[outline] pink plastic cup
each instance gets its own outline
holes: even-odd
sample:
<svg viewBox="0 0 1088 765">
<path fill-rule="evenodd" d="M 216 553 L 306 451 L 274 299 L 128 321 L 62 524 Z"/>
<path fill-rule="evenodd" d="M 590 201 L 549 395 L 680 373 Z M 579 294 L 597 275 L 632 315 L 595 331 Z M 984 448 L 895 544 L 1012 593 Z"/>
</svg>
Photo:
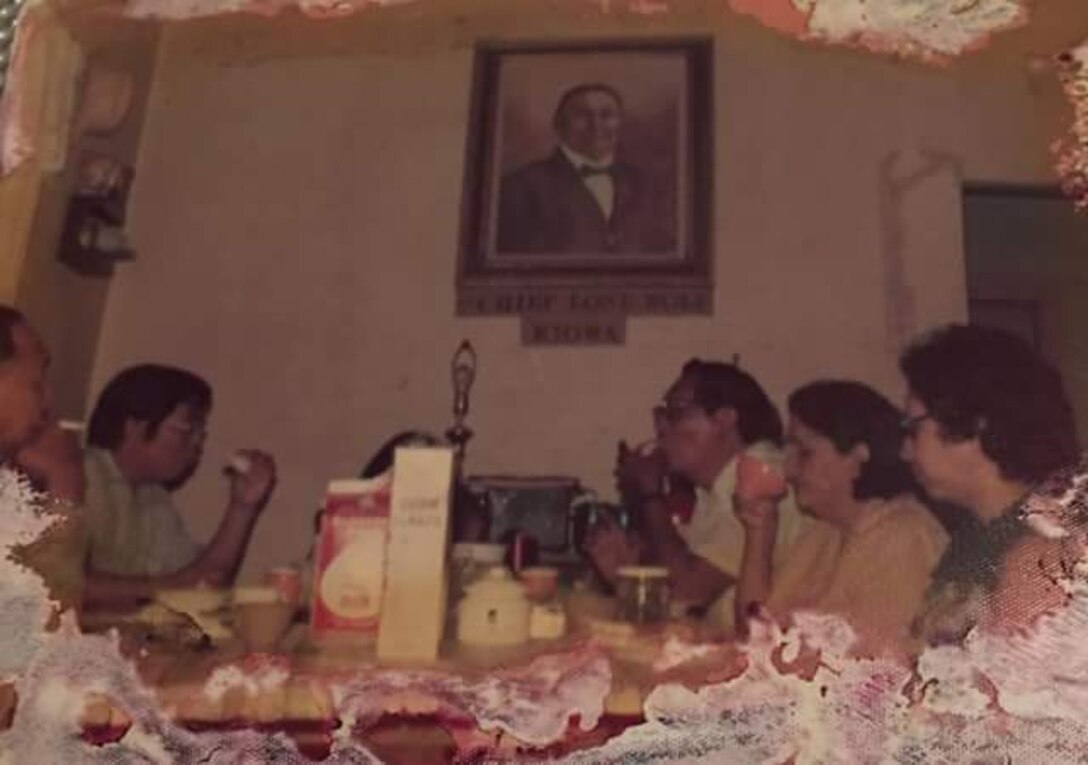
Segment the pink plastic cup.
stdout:
<svg viewBox="0 0 1088 765">
<path fill-rule="evenodd" d="M 754 500 L 766 500 L 779 499 L 787 493 L 787 485 L 782 465 L 778 460 L 754 453 L 744 451 L 738 459 L 736 490 L 737 495 L 745 499 Z"/>
</svg>

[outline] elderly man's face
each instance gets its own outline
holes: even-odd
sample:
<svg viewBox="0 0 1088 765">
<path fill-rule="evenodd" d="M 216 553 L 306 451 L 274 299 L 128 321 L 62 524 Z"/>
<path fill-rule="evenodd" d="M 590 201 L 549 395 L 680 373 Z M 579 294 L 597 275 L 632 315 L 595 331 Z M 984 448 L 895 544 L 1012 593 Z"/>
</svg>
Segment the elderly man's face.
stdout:
<svg viewBox="0 0 1088 765">
<path fill-rule="evenodd" d="M 705 473 L 718 457 L 727 427 L 721 419 L 710 413 L 696 402 L 695 383 L 690 379 L 682 376 L 667 391 L 662 405 L 655 409 L 655 429 L 670 471 L 693 480 Z"/>
<path fill-rule="evenodd" d="M 604 160 L 614 154 L 623 117 L 620 105 L 609 92 L 597 90 L 591 90 L 578 94 L 567 103 L 562 113 L 559 128 L 559 136 L 570 149 L 593 160 Z"/>
<path fill-rule="evenodd" d="M 0 457 L 10 456 L 37 437 L 48 417 L 48 396 L 46 379 L 49 357 L 43 342 L 31 328 L 23 322 L 12 327 L 11 334 L 15 353 L 4 362 L 0 362 Z"/>
</svg>

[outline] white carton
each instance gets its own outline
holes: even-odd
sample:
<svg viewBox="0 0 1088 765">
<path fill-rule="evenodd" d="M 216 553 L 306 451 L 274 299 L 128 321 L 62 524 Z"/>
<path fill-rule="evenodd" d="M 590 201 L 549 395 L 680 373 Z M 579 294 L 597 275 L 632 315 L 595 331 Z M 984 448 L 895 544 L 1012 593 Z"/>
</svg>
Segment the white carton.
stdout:
<svg viewBox="0 0 1088 765">
<path fill-rule="evenodd" d="M 453 450 L 447 447 L 403 447 L 396 450 L 389 522 L 389 539 L 386 554 L 386 582 L 378 640 L 378 658 L 399 661 L 433 661 L 437 657 L 445 623 L 447 599 L 447 551 L 454 458 Z"/>
</svg>

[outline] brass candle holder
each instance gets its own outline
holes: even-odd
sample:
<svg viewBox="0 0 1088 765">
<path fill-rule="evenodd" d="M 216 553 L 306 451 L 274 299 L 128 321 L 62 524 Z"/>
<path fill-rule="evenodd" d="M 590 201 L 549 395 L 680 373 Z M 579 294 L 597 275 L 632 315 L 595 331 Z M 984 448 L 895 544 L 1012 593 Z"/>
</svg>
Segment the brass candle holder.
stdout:
<svg viewBox="0 0 1088 765">
<path fill-rule="evenodd" d="M 457 469 L 459 474 L 463 463 L 466 445 L 473 435 L 473 431 L 465 423 L 470 407 L 470 392 L 476 376 L 477 366 L 477 355 L 469 340 L 463 340 L 452 357 L 451 366 L 452 383 L 454 392 L 453 405 L 454 424 L 445 434 L 450 443 L 454 446 Z"/>
</svg>

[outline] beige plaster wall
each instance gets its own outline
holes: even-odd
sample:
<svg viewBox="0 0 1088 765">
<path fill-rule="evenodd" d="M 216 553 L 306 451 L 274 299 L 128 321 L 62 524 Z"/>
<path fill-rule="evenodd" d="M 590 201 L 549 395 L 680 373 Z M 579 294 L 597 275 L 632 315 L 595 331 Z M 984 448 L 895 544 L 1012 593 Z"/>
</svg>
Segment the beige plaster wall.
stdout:
<svg viewBox="0 0 1088 765">
<path fill-rule="evenodd" d="M 903 338 L 926 326 L 965 317 L 958 178 L 1020 180 L 1046 179 L 1048 126 L 1038 121 L 1050 92 L 1014 69 L 969 66 L 943 71 L 788 41 L 726 13 L 693 4 L 672 15 L 643 18 L 604 15 L 585 4 L 493 3 L 458 12 L 452 3 L 377 12 L 339 26 L 300 25 L 288 41 L 285 21 L 178 25 L 166 33 L 141 149 L 131 231 L 141 256 L 115 279 L 108 303 L 94 378 L 95 391 L 123 365 L 153 358 L 194 368 L 215 381 L 217 399 L 204 468 L 179 497 L 197 534 L 209 534 L 225 504 L 219 466 L 234 447 L 255 443 L 276 452 L 281 484 L 256 534 L 245 574 L 304 554 L 311 514 L 327 478 L 354 473 L 387 434 L 410 425 L 442 430 L 450 423 L 449 357 L 462 337 L 471 338 L 481 358 L 471 417 L 470 471 L 574 474 L 607 492 L 616 440 L 649 435 L 648 410 L 688 357 L 741 358 L 780 402 L 795 385 L 829 374 L 868 380 L 896 398 L 902 395 L 894 361 Z M 707 318 L 631 318 L 622 348 L 522 348 L 515 318 L 454 318 L 454 274 L 473 39 L 679 34 L 715 36 L 715 314 Z M 931 162 L 919 148 L 949 155 Z"/>
<path fill-rule="evenodd" d="M 56 259 L 69 199 L 76 182 L 81 157 L 87 152 L 103 155 L 130 166 L 135 163 L 142 129 L 142 123 L 156 61 L 157 29 L 147 24 L 114 21 L 110 23 L 82 21 L 73 23 L 71 31 L 85 53 L 87 67 L 100 65 L 130 72 L 134 77 L 133 99 L 123 122 L 114 130 L 104 134 L 83 133 L 73 128 L 67 150 L 68 160 L 58 172 L 42 174 L 26 245 L 26 256 L 17 278 L 16 303 L 44 337 L 52 352 L 53 406 L 61 418 L 80 418 L 87 398 L 110 280 L 79 275 Z"/>
</svg>

